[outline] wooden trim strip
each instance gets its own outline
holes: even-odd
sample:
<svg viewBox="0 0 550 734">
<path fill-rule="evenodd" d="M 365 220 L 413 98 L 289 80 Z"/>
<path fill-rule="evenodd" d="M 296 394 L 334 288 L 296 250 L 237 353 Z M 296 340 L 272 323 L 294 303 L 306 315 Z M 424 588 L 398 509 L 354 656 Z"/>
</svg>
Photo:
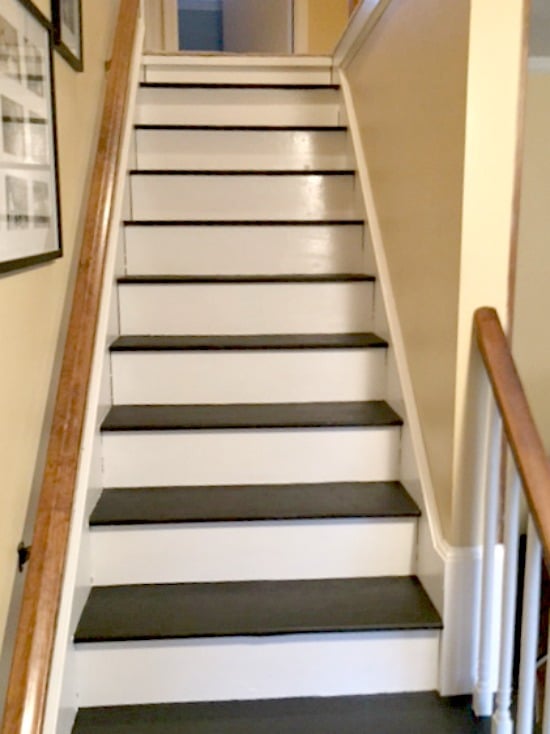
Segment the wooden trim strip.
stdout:
<svg viewBox="0 0 550 734">
<path fill-rule="evenodd" d="M 535 424 L 505 335 L 495 309 L 485 307 L 477 310 L 474 317 L 474 325 L 478 346 L 490 380 L 495 398 L 502 418 L 504 430 L 522 482 L 527 502 L 541 540 L 547 565 L 550 567 L 550 462 L 547 458 L 541 438 Z"/>
<path fill-rule="evenodd" d="M 128 60 L 132 58 L 138 24 L 139 0 L 121 0 L 114 39 L 113 60 L 107 76 L 102 119 L 86 212 L 80 258 L 62 364 L 32 545 L 32 556 L 28 568 L 17 632 L 1 734 L 40 734 L 43 727 L 47 692 L 68 542 L 74 491 L 78 468 L 80 450 L 105 262 L 119 167 L 131 69 Z"/>
<path fill-rule="evenodd" d="M 376 25 L 392 0 L 362 0 L 360 4 L 356 7 L 351 17 L 347 27 L 337 45 L 333 53 L 333 65 L 335 69 L 345 69 L 351 62 L 359 49 L 361 45 Z"/>
</svg>

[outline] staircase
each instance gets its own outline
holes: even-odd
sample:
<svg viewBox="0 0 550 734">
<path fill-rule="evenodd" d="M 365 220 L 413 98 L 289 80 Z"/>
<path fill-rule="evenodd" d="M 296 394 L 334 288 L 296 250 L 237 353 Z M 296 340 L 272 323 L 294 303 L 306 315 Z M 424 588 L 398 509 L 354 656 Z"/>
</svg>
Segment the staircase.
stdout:
<svg viewBox="0 0 550 734">
<path fill-rule="evenodd" d="M 462 705 L 443 709 L 433 690 L 437 688 L 440 618 L 414 573 L 418 508 L 400 481 L 401 417 L 387 401 L 387 342 L 372 331 L 381 305 L 376 277 L 364 268 L 372 261 L 338 86 L 332 85 L 330 69 L 288 70 L 264 78 L 237 66 L 210 69 L 207 80 L 176 63 L 145 68 L 138 96 L 134 167 L 129 176 L 130 219 L 125 223 L 124 272 L 117 282 L 120 335 L 110 346 L 112 407 L 102 424 L 103 492 L 90 517 L 90 546 L 93 586 L 75 631 L 75 676 L 80 706 L 73 734 L 124 734 L 324 732 L 384 732 L 436 730 L 440 732 L 479 731 Z"/>
</svg>

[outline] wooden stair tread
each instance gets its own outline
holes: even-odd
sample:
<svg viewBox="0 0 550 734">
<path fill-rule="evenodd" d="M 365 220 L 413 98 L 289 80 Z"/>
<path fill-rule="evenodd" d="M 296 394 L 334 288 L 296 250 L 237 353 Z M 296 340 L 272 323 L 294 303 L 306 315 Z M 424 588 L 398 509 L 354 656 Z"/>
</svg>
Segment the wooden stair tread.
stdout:
<svg viewBox="0 0 550 734">
<path fill-rule="evenodd" d="M 442 734 L 490 734 L 490 719 L 476 720 L 471 711 L 471 697 L 465 696 L 442 700 L 435 692 L 422 692 L 360 696 L 325 697 L 239 701 L 226 701 L 87 708 L 79 710 L 72 734 L 282 734 L 336 734 L 363 734 L 368 731 L 380 734 L 417 734 L 432 731 Z"/>
<path fill-rule="evenodd" d="M 320 484 L 220 486 L 136 488 L 107 489 L 103 491 L 90 519 L 90 526 L 204 522 L 216 522 L 374 517 L 378 518 L 415 517 L 420 514 L 418 507 L 399 482 L 333 482 Z"/>
<path fill-rule="evenodd" d="M 332 579 L 165 584 L 92 587 L 75 634 L 75 642 L 172 639 L 237 636 L 256 636 L 313 633 L 433 629 L 441 629 L 441 619 L 416 577 L 393 577 Z"/>
<path fill-rule="evenodd" d="M 128 335 L 117 338 L 110 346 L 111 351 L 117 352 L 126 351 L 183 351 L 202 350 L 206 351 L 233 350 L 290 350 L 387 348 L 387 342 L 372 333 L 351 333 L 349 334 L 293 334 L 241 335 Z"/>
<path fill-rule="evenodd" d="M 384 400 L 357 402 L 283 403 L 261 404 L 189 405 L 118 405 L 111 408 L 102 425 L 102 431 L 234 429 L 351 427 L 381 427 L 402 425 L 402 420 Z"/>
<path fill-rule="evenodd" d="M 292 283 L 329 283 L 352 282 L 373 282 L 376 278 L 371 275 L 352 273 L 331 274 L 321 273 L 319 274 L 277 274 L 216 275 L 136 275 L 119 277 L 118 283 L 123 284 L 248 284 L 259 283 L 263 284 Z"/>
</svg>

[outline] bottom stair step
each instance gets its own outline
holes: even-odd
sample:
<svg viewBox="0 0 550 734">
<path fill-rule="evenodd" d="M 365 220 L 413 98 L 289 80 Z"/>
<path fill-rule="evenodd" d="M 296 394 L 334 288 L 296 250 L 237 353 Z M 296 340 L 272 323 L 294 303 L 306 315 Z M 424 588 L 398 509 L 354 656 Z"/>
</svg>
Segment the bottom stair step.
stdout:
<svg viewBox="0 0 550 734">
<path fill-rule="evenodd" d="M 135 640 L 161 640 L 199 637 L 256 636 L 330 632 L 349 632 L 436 629 L 441 627 L 440 617 L 416 577 L 376 577 L 370 578 L 165 584 L 96 587 L 92 589 L 75 634 L 75 642 L 105 642 Z"/>
<path fill-rule="evenodd" d="M 220 702 L 126 706 L 80 709 L 72 734 L 282 734 L 368 734 L 424 734 L 431 731 L 441 734 L 489 734 L 491 720 L 476 721 L 471 713 L 469 697 L 442 699 L 434 692 L 386 695 Z"/>
</svg>

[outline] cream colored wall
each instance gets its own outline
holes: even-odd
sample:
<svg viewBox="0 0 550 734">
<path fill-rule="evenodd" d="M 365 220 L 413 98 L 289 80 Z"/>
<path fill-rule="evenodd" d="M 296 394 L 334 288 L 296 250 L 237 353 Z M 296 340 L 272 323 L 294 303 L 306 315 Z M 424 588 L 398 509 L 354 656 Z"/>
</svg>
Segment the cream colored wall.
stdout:
<svg viewBox="0 0 550 734">
<path fill-rule="evenodd" d="M 1 476 L 0 487 L 0 634 L 4 631 L 16 573 L 16 546 L 22 538 L 31 493 L 36 485 L 35 464 L 45 442 L 43 428 L 51 398 L 52 375 L 57 361 L 61 325 L 65 319 L 67 291 L 76 252 L 77 234 L 82 222 L 82 201 L 90 170 L 90 158 L 95 139 L 104 79 L 104 63 L 109 58 L 112 30 L 118 6 L 114 0 L 83 0 L 85 71 L 81 74 L 75 73 L 59 55 L 55 54 L 59 151 L 64 249 L 63 258 L 45 265 L 0 276 L 0 457 Z M 50 0 L 40 0 L 36 4 L 49 16 Z"/>
<path fill-rule="evenodd" d="M 550 291 L 549 283 L 550 263 L 550 60 L 546 58 L 546 70 L 530 72 L 527 90 L 527 112 L 519 239 L 517 263 L 516 295 L 514 313 L 513 350 L 534 416 L 542 435 L 546 449 L 550 453 Z"/>
<path fill-rule="evenodd" d="M 526 47 L 524 15 L 528 4 L 527 0 L 471 0 L 466 136 L 457 354 L 456 408 L 455 414 L 453 542 L 459 545 L 476 544 L 479 540 L 479 522 L 472 522 L 472 509 L 478 504 L 481 476 L 472 471 L 479 451 L 472 428 L 479 413 L 478 396 L 472 390 L 478 379 L 478 363 L 472 339 L 472 322 L 475 309 L 485 305 L 495 306 L 506 328 L 508 306 L 510 253 L 514 220 L 514 198 L 520 112 L 520 92 L 524 55 Z"/>
<path fill-rule="evenodd" d="M 468 3 L 433 0 L 393 0 L 347 70 L 356 105 L 408 360 L 444 532 L 448 537 L 451 525 L 453 433 L 461 229 L 468 28 Z"/>
</svg>

